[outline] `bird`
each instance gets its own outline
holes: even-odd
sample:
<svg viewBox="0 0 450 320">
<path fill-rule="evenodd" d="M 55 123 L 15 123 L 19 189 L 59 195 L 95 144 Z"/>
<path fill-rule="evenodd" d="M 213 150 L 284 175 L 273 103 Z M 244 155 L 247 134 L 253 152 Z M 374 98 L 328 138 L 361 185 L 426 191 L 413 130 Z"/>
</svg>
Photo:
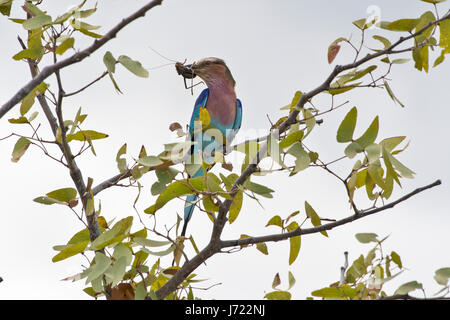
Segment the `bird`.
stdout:
<svg viewBox="0 0 450 320">
<path fill-rule="evenodd" d="M 189 154 L 194 155 L 202 151 L 207 155 L 202 159 L 207 163 L 212 164 L 214 159 L 210 154 L 215 151 L 222 151 L 224 146 L 229 144 L 240 129 L 242 121 L 242 103 L 237 97 L 235 90 L 236 83 L 230 70 L 223 59 L 212 57 L 207 57 L 188 65 L 176 63 L 176 71 L 186 79 L 191 79 L 197 76 L 203 80 L 207 87 L 200 94 L 196 100 L 191 118 L 189 124 L 188 137 L 191 141 L 196 143 L 192 145 Z M 192 216 L 198 196 L 196 195 L 188 195 L 185 201 L 184 212 L 184 221 L 181 236 L 185 236 L 187 226 Z M 200 113 L 206 109 L 210 119 L 209 128 L 213 129 L 213 137 L 211 137 L 210 130 L 197 130 L 196 123 L 200 117 Z M 191 177 L 192 178 L 204 176 L 205 172 L 201 166 Z M 218 140 L 218 135 L 214 134 L 214 130 L 222 136 L 222 141 Z"/>
</svg>

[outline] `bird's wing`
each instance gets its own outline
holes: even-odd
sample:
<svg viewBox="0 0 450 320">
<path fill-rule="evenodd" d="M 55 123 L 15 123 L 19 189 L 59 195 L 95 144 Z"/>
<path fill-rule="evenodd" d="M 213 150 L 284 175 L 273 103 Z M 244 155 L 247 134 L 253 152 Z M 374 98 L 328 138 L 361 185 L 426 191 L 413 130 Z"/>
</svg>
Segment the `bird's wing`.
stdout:
<svg viewBox="0 0 450 320">
<path fill-rule="evenodd" d="M 209 94 L 209 89 L 207 88 L 200 93 L 195 103 L 193 112 L 190 121 L 189 128 L 189 132 L 190 134 L 189 139 L 193 142 L 201 138 L 201 132 L 197 133 L 194 133 L 194 128 L 195 124 L 194 123 L 196 119 L 199 119 L 200 109 L 200 107 L 205 107 L 206 105 Z M 192 144 L 190 155 L 195 154 L 198 150 L 198 144 L 194 144 L 193 146 Z"/>
<path fill-rule="evenodd" d="M 205 107 L 209 94 L 209 90 L 210 89 L 206 88 L 200 94 L 195 103 L 194 109 L 191 117 L 189 127 L 189 131 L 191 135 L 194 130 L 194 125 L 195 119 L 199 119 L 200 107 Z"/>
<path fill-rule="evenodd" d="M 242 104 L 240 100 L 238 98 L 236 101 L 236 115 L 235 120 L 233 125 L 233 129 L 236 133 L 241 127 L 242 119 Z"/>
</svg>

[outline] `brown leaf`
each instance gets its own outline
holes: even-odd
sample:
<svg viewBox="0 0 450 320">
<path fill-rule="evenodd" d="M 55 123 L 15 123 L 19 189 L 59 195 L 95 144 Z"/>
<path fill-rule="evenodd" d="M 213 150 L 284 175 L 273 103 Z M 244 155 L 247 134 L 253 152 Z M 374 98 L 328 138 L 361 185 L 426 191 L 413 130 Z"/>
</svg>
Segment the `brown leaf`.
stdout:
<svg viewBox="0 0 450 320">
<path fill-rule="evenodd" d="M 168 268 L 163 271 L 164 274 L 170 275 L 174 275 L 178 272 L 179 268 L 170 267 L 172 268 Z"/>
<path fill-rule="evenodd" d="M 77 207 L 78 201 L 77 199 L 73 199 L 68 202 L 68 206 L 71 208 L 74 208 L 76 205 Z"/>
<path fill-rule="evenodd" d="M 280 273 L 277 273 L 274 278 L 272 285 L 273 290 L 274 289 L 279 285 L 281 284 L 281 280 L 279 274 Z"/>
<path fill-rule="evenodd" d="M 175 123 L 170 124 L 169 128 L 172 132 L 176 130 L 182 129 L 182 126 L 177 122 L 173 122 Z"/>
<path fill-rule="evenodd" d="M 328 49 L 328 63 L 331 64 L 334 60 L 338 53 L 341 47 L 339 44 L 332 44 Z"/>
<path fill-rule="evenodd" d="M 232 171 L 233 169 L 233 165 L 230 163 L 222 163 L 222 168 L 227 169 L 225 170 Z"/>
<path fill-rule="evenodd" d="M 134 288 L 128 283 L 120 283 L 119 285 L 111 289 L 111 296 L 110 300 L 134 300 Z"/>
</svg>

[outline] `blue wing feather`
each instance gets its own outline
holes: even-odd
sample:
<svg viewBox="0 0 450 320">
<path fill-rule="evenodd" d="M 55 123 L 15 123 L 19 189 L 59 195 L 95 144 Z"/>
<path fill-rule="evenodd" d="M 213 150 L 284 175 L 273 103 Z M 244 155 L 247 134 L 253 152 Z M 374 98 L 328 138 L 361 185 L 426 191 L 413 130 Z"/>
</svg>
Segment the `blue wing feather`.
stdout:
<svg viewBox="0 0 450 320">
<path fill-rule="evenodd" d="M 194 129 L 194 125 L 195 119 L 199 119 L 200 107 L 205 107 L 206 105 L 209 94 L 209 89 L 204 89 L 196 100 L 193 112 L 191 118 L 189 126 L 190 138 L 192 142 L 198 139 L 203 139 L 201 132 L 197 133 L 193 133 Z M 184 236 L 185 234 L 187 225 L 192 215 L 197 199 L 197 195 L 188 195 L 185 202 L 184 215 L 184 223 L 181 235 Z M 228 138 L 230 144 L 235 135 L 241 127 L 242 119 L 242 103 L 238 98 L 236 101 L 236 113 L 235 120 L 231 128 L 233 132 L 232 132 L 230 137 L 226 137 Z M 201 167 L 194 175 L 194 177 L 201 176 L 205 175 Z M 196 143 L 191 149 L 191 155 L 198 151 L 198 147 Z"/>
<path fill-rule="evenodd" d="M 236 132 L 240 129 L 242 121 L 242 104 L 240 100 L 238 98 L 236 101 L 236 115 L 235 120 L 233 126 L 233 130 L 237 131 Z"/>
<path fill-rule="evenodd" d="M 195 103 L 194 109 L 190 120 L 189 128 L 189 132 L 192 133 L 194 129 L 194 121 L 199 118 L 200 108 L 201 107 L 205 107 L 206 105 L 209 94 L 209 90 L 210 89 L 206 88 L 200 94 Z"/>
</svg>

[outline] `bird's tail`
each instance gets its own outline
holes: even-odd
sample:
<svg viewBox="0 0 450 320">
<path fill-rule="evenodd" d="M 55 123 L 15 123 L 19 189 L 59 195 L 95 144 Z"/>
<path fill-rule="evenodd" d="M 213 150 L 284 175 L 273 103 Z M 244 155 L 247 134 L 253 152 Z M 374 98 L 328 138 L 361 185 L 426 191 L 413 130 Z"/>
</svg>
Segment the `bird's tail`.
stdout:
<svg viewBox="0 0 450 320">
<path fill-rule="evenodd" d="M 198 197 L 195 195 L 188 195 L 185 202 L 184 213 L 184 221 L 183 228 L 181 234 L 181 236 L 185 236 L 187 226 L 189 221 L 191 217 L 195 207 L 195 203 Z"/>
</svg>

